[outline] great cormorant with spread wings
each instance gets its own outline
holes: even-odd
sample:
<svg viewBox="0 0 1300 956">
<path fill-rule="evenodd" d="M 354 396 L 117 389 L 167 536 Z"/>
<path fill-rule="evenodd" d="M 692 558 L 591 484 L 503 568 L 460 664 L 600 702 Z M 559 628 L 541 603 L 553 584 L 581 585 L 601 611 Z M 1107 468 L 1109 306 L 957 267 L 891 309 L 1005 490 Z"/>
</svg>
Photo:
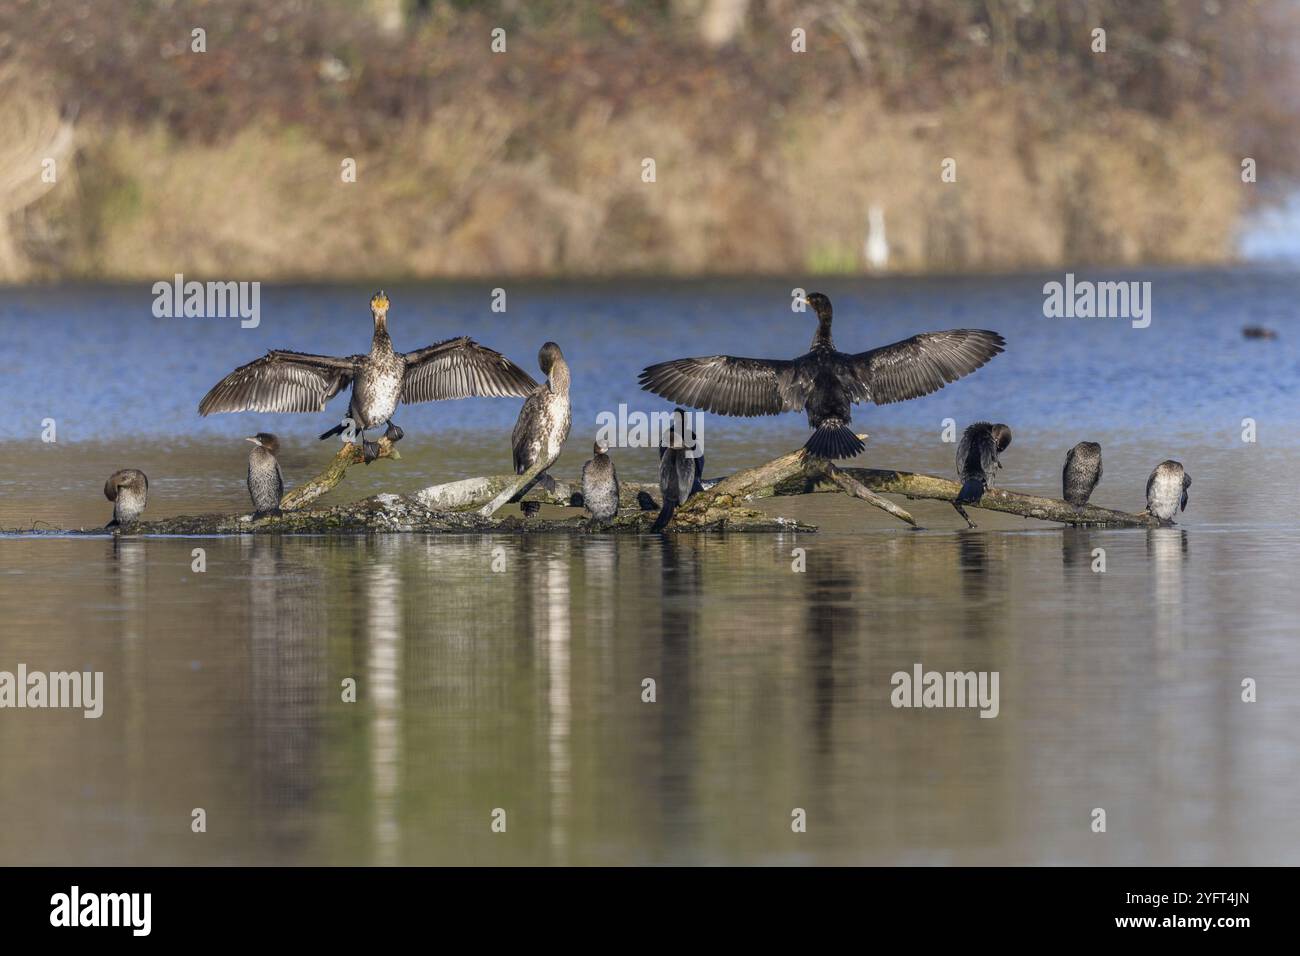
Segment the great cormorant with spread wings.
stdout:
<svg viewBox="0 0 1300 956">
<path fill-rule="evenodd" d="M 261 412 L 320 412 L 331 398 L 350 385 L 352 390 L 347 419 L 319 437 L 323 440 L 349 430 L 360 437 L 367 464 L 378 455 L 378 442 L 365 441 L 364 431 L 386 423 L 388 440 L 399 441 L 403 432 L 391 420 L 398 404 L 481 396 L 526 396 L 538 386 L 532 377 L 506 357 L 462 335 L 407 353 L 395 352 L 386 326 L 389 298 L 381 291 L 370 300 L 374 329 L 370 353 L 341 357 L 308 354 L 285 350 L 271 350 L 265 356 L 234 370 L 209 391 L 199 405 L 199 414 L 253 410 Z"/>
<path fill-rule="evenodd" d="M 962 329 L 920 334 L 890 345 L 860 353 L 846 353 L 836 350 L 831 339 L 832 304 L 824 294 L 813 293 L 804 300 L 817 313 L 819 324 L 809 352 L 792 360 L 743 358 L 723 355 L 679 359 L 648 366 L 638 378 L 643 388 L 678 404 L 724 415 L 756 416 L 805 411 L 814 432 L 804 447 L 817 459 L 851 458 L 864 450 L 864 445 L 849 427 L 852 404 L 869 401 L 882 405 L 927 395 L 974 371 L 1004 350 L 1005 339 L 993 331 Z"/>
</svg>

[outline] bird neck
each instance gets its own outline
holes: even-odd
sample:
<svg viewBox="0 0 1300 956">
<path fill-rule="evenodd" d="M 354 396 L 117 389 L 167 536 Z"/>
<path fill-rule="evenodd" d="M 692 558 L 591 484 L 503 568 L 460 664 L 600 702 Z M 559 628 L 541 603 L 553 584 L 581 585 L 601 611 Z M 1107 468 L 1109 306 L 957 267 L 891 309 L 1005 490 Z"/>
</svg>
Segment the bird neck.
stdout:
<svg viewBox="0 0 1300 956">
<path fill-rule="evenodd" d="M 830 315 L 818 315 L 819 322 L 817 330 L 812 341 L 812 348 L 832 348 L 833 344 L 831 332 L 831 328 L 832 320 Z"/>
<path fill-rule="evenodd" d="M 548 386 L 553 393 L 567 395 L 570 387 L 570 374 L 567 364 L 563 358 L 556 358 L 548 374 Z"/>
<path fill-rule="evenodd" d="M 386 320 L 382 317 L 376 316 L 371 350 L 371 354 L 386 354 L 392 352 L 392 343 L 386 327 Z"/>
</svg>

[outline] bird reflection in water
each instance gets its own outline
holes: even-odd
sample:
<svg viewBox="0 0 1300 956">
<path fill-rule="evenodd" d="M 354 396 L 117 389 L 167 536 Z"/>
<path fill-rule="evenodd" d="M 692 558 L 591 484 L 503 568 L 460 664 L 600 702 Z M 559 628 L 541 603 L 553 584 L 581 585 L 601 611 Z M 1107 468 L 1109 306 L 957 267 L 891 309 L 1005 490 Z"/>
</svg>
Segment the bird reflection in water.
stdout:
<svg viewBox="0 0 1300 956">
<path fill-rule="evenodd" d="M 856 644 L 855 595 L 866 591 L 862 565 L 852 565 L 843 549 L 813 549 L 807 552 L 807 587 L 805 591 L 804 620 L 805 645 L 808 657 L 806 670 L 810 684 L 812 735 L 819 757 L 830 755 L 833 747 L 832 732 L 835 702 L 837 698 L 837 644 L 849 652 Z M 845 675 L 851 675 L 856 669 L 850 666 L 842 668 Z"/>
<path fill-rule="evenodd" d="M 263 836 L 278 855 L 304 850 L 312 839 L 308 812 L 319 783 L 322 740 L 320 694 L 325 681 L 323 612 L 319 600 L 320 577 L 286 559 L 282 538 L 256 535 L 243 538 L 238 545 L 247 566 L 249 650 L 254 794 L 260 808 L 253 818 L 268 830 Z"/>
<path fill-rule="evenodd" d="M 1177 528 L 1160 528 L 1147 531 L 1147 553 L 1152 567 L 1154 630 L 1158 677 L 1174 679 L 1180 677 L 1185 636 L 1183 579 L 1189 544 L 1186 530 Z"/>
<path fill-rule="evenodd" d="M 570 606 L 571 598 L 570 563 L 572 556 L 572 540 L 561 538 L 533 552 L 526 561 L 529 620 L 535 660 L 543 665 L 546 684 L 547 785 L 550 811 L 550 847 L 552 864 L 564 864 L 567 859 L 571 826 L 572 754 L 571 640 L 572 634 Z"/>
<path fill-rule="evenodd" d="M 965 632 L 967 636 L 984 636 L 1001 633 L 1005 628 L 1005 622 L 1002 618 L 1007 593 L 1004 556 L 1000 552 L 1006 545 L 1005 536 L 966 530 L 955 535 L 958 565 L 966 622 Z"/>
<path fill-rule="evenodd" d="M 401 713 L 403 664 L 402 587 L 396 563 L 400 543 L 391 537 L 380 536 L 365 543 L 369 553 L 366 560 L 365 597 L 367 628 L 366 688 L 370 711 L 370 753 L 374 846 L 377 862 L 386 865 L 398 863 L 400 846 L 399 791 L 404 760 Z"/>
<path fill-rule="evenodd" d="M 698 765 L 696 733 L 697 710 L 694 700 L 694 677 L 697 664 L 696 638 L 701 628 L 702 587 L 701 572 L 703 543 L 698 535 L 668 534 L 659 541 L 646 541 L 650 552 L 658 551 L 659 565 L 660 625 L 659 629 L 660 657 L 656 685 L 660 764 L 655 780 L 661 824 L 666 840 L 689 839 L 694 830 L 695 798 L 693 787 Z"/>
</svg>

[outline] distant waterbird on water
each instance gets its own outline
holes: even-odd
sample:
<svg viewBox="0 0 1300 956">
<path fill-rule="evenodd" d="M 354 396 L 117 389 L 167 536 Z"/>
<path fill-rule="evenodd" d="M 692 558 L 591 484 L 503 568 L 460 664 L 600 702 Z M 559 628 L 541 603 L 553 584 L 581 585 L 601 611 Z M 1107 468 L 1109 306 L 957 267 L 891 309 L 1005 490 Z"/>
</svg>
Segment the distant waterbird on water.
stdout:
<svg viewBox="0 0 1300 956">
<path fill-rule="evenodd" d="M 571 424 L 570 390 L 570 371 L 559 346 L 553 342 L 546 342 L 539 351 L 538 362 L 547 379 L 540 384 L 535 384 L 525 399 L 512 433 L 513 462 L 516 474 L 520 475 L 540 461 L 555 462 L 569 433 Z M 521 509 L 528 517 L 541 510 L 538 502 L 521 502 Z"/>
<path fill-rule="evenodd" d="M 994 473 L 1001 468 L 1000 455 L 1011 444 L 1012 436 L 1008 426 L 1000 423 L 977 422 L 967 427 L 958 445 L 956 459 L 957 475 L 963 486 L 953 502 L 954 507 L 971 528 L 976 527 L 962 506 L 966 504 L 976 504 L 992 484 Z"/>
<path fill-rule="evenodd" d="M 395 443 L 404 434 L 391 420 L 398 404 L 483 396 L 498 397 L 525 396 L 538 386 L 531 376 L 501 354 L 464 337 L 448 339 L 411 352 L 395 352 L 386 325 L 390 299 L 381 290 L 370 302 L 374 327 L 370 353 L 336 357 L 278 350 L 234 370 L 208 392 L 199 405 L 200 415 L 251 410 L 262 412 L 320 412 L 331 398 L 350 385 L 352 389 L 347 419 L 319 437 L 323 440 L 352 429 L 360 439 L 367 464 L 378 456 L 378 443 L 365 440 L 365 430 L 387 424 L 386 437 Z"/>
<path fill-rule="evenodd" d="M 1103 471 L 1100 445 L 1095 442 L 1083 441 L 1073 446 L 1068 453 L 1063 469 L 1062 480 L 1063 499 L 1077 511 L 1081 511 L 1088 502 L 1091 494 L 1102 479 Z"/>
<path fill-rule="evenodd" d="M 254 520 L 269 515 L 279 515 L 284 485 L 282 474 L 277 458 L 280 446 L 278 436 L 268 433 L 260 433 L 245 440 L 255 445 L 249 456 L 247 478 L 248 489 L 255 511 L 253 516 Z"/>
<path fill-rule="evenodd" d="M 149 483 L 146 475 L 138 469 L 123 469 L 113 473 L 105 483 L 104 492 L 106 498 L 114 504 L 113 519 L 104 527 L 111 528 L 124 526 L 136 520 L 146 507 Z"/>
<path fill-rule="evenodd" d="M 849 458 L 861 453 L 865 446 L 849 426 L 853 403 L 888 404 L 927 395 L 979 368 L 1005 349 L 1005 339 L 993 331 L 962 329 L 920 334 L 890 345 L 860 353 L 843 353 L 835 349 L 831 336 L 832 304 L 824 294 L 813 293 L 804 300 L 818 315 L 818 327 L 809 352 L 792 360 L 743 358 L 725 355 L 677 359 L 648 366 L 638 376 L 642 388 L 679 404 L 725 415 L 756 416 L 805 411 L 813 433 L 804 446 L 811 456 L 822 459 Z"/>
<path fill-rule="evenodd" d="M 1174 460 L 1165 460 L 1155 468 L 1149 478 L 1146 486 L 1147 512 L 1163 521 L 1172 521 L 1178 512 L 1185 510 L 1188 502 L 1188 491 L 1192 482 L 1181 463 Z"/>
</svg>

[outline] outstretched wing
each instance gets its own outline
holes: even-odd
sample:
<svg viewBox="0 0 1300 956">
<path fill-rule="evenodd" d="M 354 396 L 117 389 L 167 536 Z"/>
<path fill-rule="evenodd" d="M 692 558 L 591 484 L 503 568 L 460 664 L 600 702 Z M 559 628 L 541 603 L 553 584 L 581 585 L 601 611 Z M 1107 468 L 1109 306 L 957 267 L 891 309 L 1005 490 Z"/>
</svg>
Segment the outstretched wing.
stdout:
<svg viewBox="0 0 1300 956">
<path fill-rule="evenodd" d="M 457 337 L 408 353 L 404 356 L 407 363 L 402 392 L 402 402 L 408 403 L 481 396 L 500 397 L 528 395 L 538 384 L 529 374 L 499 352 L 478 344 L 468 337 Z"/>
<path fill-rule="evenodd" d="M 856 377 L 866 388 L 875 404 L 886 404 L 927 395 L 979 368 L 1004 350 L 1005 341 L 1001 335 L 991 331 L 961 329 L 920 334 L 890 345 L 853 355 L 852 362 Z"/>
<path fill-rule="evenodd" d="M 360 356 L 338 358 L 273 349 L 263 357 L 236 369 L 210 390 L 198 405 L 200 415 L 251 410 L 262 412 L 313 412 L 323 410 L 327 401 L 351 383 Z"/>
<path fill-rule="evenodd" d="M 640 373 L 639 383 L 643 389 L 659 395 L 675 403 L 719 414 L 738 416 L 772 415 L 802 409 L 807 396 L 807 384 L 796 373 L 795 363 L 791 361 L 742 358 L 722 355 L 672 360 L 647 367 Z"/>
</svg>

